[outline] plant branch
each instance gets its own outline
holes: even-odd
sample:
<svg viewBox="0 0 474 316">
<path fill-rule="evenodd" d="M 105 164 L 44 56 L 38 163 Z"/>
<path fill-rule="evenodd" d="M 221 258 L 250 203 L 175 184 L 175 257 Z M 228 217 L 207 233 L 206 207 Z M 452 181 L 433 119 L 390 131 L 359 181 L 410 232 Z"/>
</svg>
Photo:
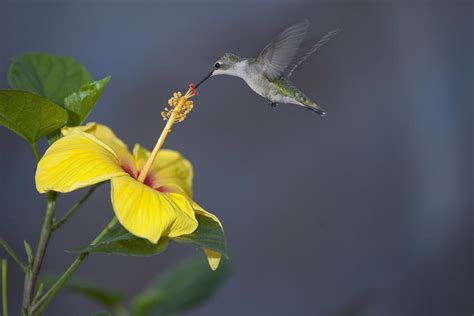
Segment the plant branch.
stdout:
<svg viewBox="0 0 474 316">
<path fill-rule="evenodd" d="M 6 259 L 2 259 L 1 261 L 2 265 L 2 295 L 3 315 L 6 316 L 7 316 L 8 312 L 7 301 L 7 261 Z"/>
<path fill-rule="evenodd" d="M 70 277 L 74 273 L 89 254 L 90 253 L 81 253 L 78 257 L 68 268 L 63 274 L 51 287 L 35 305 L 31 308 L 31 314 L 40 315 Z M 115 226 L 118 221 L 115 216 L 109 223 L 102 231 L 89 245 L 95 245 Z"/>
<path fill-rule="evenodd" d="M 52 231 L 54 231 L 60 228 L 82 205 L 94 192 L 102 183 L 98 183 L 90 188 L 83 197 L 72 206 L 65 214 L 61 219 L 57 221 L 52 224 Z"/>
<path fill-rule="evenodd" d="M 32 301 L 32 297 L 42 264 L 48 243 L 52 232 L 51 227 L 55 209 L 56 203 L 56 192 L 49 192 L 48 197 L 47 208 L 42 227 L 40 237 L 34 258 L 33 264 L 30 270 L 28 270 L 25 277 L 23 299 L 22 310 L 23 314 L 28 315 L 29 311 Z"/>
<path fill-rule="evenodd" d="M 15 253 L 12 248 L 8 245 L 6 241 L 0 238 L 0 246 L 4 248 L 5 252 L 10 255 L 15 262 L 20 268 L 25 274 L 27 272 L 27 268 L 26 266 L 19 258 Z"/>
</svg>

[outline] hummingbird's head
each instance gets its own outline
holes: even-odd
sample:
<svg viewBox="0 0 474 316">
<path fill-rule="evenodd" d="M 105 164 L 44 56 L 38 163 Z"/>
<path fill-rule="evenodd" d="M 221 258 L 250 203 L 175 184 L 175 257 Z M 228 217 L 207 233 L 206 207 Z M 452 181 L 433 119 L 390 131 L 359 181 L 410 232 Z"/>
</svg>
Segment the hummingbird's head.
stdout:
<svg viewBox="0 0 474 316">
<path fill-rule="evenodd" d="M 243 61 L 243 58 L 231 53 L 226 53 L 217 59 L 214 63 L 208 75 L 197 84 L 196 83 L 195 88 L 196 88 L 213 75 L 232 74 L 237 71 L 236 66 L 239 62 Z"/>
<path fill-rule="evenodd" d="M 235 65 L 241 61 L 242 61 L 242 58 L 234 54 L 228 53 L 226 53 L 217 59 L 214 64 L 212 69 L 211 70 L 212 75 L 214 75 L 231 74 L 235 69 Z"/>
</svg>

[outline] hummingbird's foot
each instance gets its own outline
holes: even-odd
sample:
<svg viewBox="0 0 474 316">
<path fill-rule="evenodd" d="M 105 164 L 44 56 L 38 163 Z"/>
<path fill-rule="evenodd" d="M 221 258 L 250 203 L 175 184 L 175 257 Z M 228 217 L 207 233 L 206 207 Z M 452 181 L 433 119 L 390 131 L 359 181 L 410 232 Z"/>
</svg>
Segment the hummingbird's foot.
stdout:
<svg viewBox="0 0 474 316">
<path fill-rule="evenodd" d="M 276 108 L 277 107 L 277 103 L 272 101 L 268 99 L 266 99 L 266 100 L 270 107 L 271 106 L 272 108 Z"/>
</svg>

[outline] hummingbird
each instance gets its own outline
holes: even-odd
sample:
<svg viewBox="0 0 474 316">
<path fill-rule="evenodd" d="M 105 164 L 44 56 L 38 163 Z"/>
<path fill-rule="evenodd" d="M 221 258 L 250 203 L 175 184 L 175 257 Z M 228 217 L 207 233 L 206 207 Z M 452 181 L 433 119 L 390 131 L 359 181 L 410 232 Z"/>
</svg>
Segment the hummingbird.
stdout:
<svg viewBox="0 0 474 316">
<path fill-rule="evenodd" d="M 263 49 L 257 58 L 243 58 L 231 53 L 226 53 L 217 59 L 213 65 L 208 75 L 204 78 L 195 86 L 196 88 L 209 78 L 218 75 L 228 75 L 242 78 L 252 90 L 266 99 L 267 103 L 273 107 L 277 107 L 277 103 L 295 104 L 311 110 L 324 117 L 327 112 L 301 92 L 289 79 L 293 72 L 299 65 L 339 32 L 339 29 L 329 32 L 307 51 L 300 60 L 295 62 L 295 58 L 306 35 L 309 25 L 308 20 L 304 20 L 287 28 L 280 33 L 268 44 Z"/>
</svg>

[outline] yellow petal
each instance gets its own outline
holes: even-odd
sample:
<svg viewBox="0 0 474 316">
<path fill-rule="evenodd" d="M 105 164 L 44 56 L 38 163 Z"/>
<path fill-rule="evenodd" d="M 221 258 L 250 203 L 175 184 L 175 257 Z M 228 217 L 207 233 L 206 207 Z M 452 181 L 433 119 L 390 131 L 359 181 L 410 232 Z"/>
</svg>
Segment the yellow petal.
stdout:
<svg viewBox="0 0 474 316">
<path fill-rule="evenodd" d="M 122 225 L 131 233 L 139 237 L 147 239 L 151 242 L 157 243 L 162 236 L 176 237 L 178 236 L 192 233 L 198 226 L 191 203 L 182 195 L 171 193 L 161 193 L 154 189 L 128 176 L 111 179 L 112 187 L 111 194 L 112 202 L 116 216 Z"/>
<path fill-rule="evenodd" d="M 65 136 L 83 132 L 90 134 L 94 136 L 111 147 L 119 147 L 127 149 L 127 145 L 115 135 L 115 133 L 108 127 L 104 125 L 93 122 L 90 122 L 83 126 L 70 127 L 66 127 L 62 128 L 61 133 Z"/>
<path fill-rule="evenodd" d="M 70 127 L 64 127 L 61 131 L 64 136 L 66 136 L 84 132 L 92 135 L 104 143 L 111 147 L 118 157 L 121 163 L 128 172 L 132 175 L 136 176 L 136 171 L 134 167 L 134 161 L 133 157 L 130 153 L 126 144 L 116 136 L 114 132 L 108 127 L 104 125 L 92 122 L 84 126 Z"/>
<path fill-rule="evenodd" d="M 150 171 L 154 179 L 152 186 L 155 188 L 168 185 L 177 185 L 190 197 L 192 197 L 192 182 L 193 172 L 191 163 L 182 156 L 179 152 L 171 150 L 160 150 L 158 153 Z M 151 152 L 137 144 L 133 150 L 137 170 L 141 170 L 145 164 Z M 168 192 L 173 190 L 164 190 Z"/>
<path fill-rule="evenodd" d="M 209 267 L 210 265 L 211 270 L 216 271 L 220 263 L 222 257 L 220 253 L 213 251 L 207 248 L 203 248 L 203 250 L 206 256 L 207 256 Z"/>
<path fill-rule="evenodd" d="M 35 177 L 37 190 L 42 194 L 49 191 L 68 192 L 87 186 L 92 185 L 119 176 L 127 175 L 121 167 L 118 158 L 112 149 L 91 135 L 84 133 L 75 133 L 77 134 L 62 138 L 55 142 L 46 152 L 38 164 Z"/>
<path fill-rule="evenodd" d="M 66 126 L 61 129 L 61 132 L 63 136 L 69 136 L 71 135 L 85 132 L 86 133 L 91 133 L 95 128 L 97 124 L 98 123 L 92 122 L 90 122 L 85 125 L 77 126 L 72 127 Z"/>
</svg>

